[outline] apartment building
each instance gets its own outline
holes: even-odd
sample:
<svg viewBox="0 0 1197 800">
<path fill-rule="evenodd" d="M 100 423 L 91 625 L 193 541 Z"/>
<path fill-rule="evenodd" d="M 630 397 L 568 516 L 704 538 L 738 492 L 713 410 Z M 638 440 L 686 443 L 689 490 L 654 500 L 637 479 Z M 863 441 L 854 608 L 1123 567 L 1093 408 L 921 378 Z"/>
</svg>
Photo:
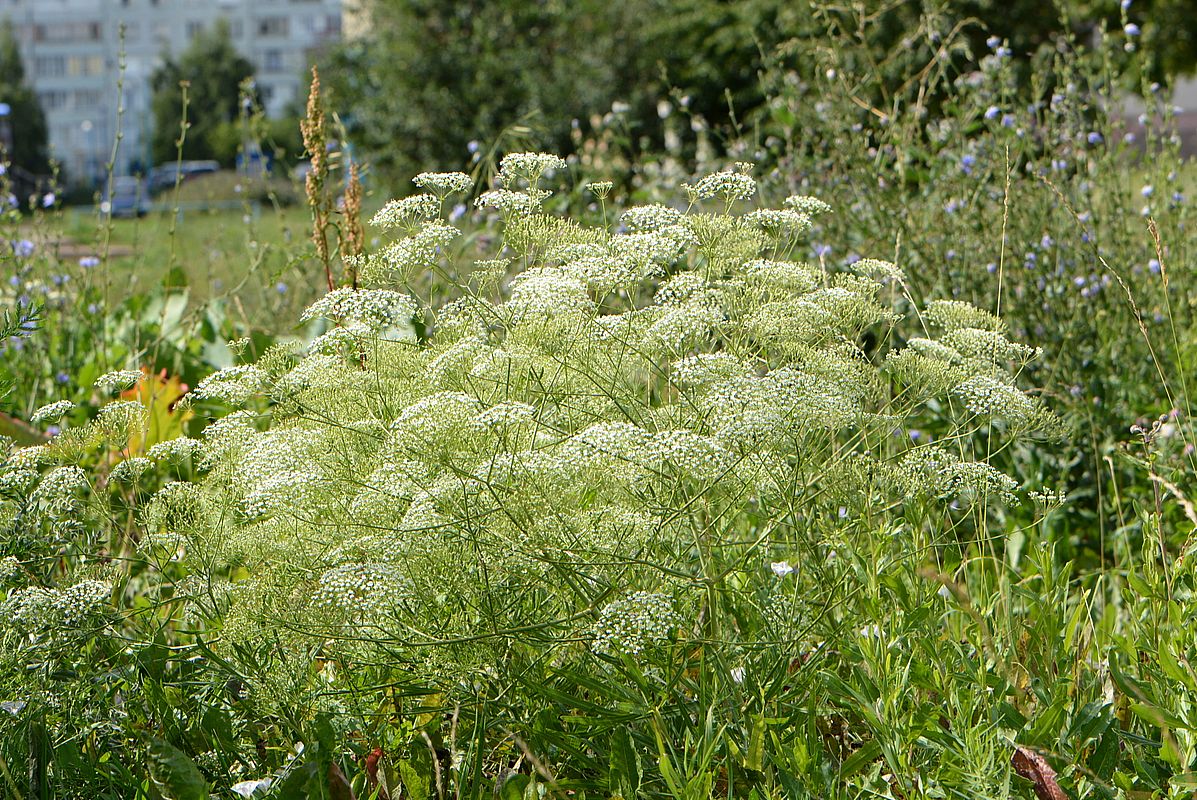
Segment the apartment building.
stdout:
<svg viewBox="0 0 1197 800">
<path fill-rule="evenodd" d="M 47 115 L 52 152 L 74 180 L 93 181 L 99 178 L 112 155 L 118 127 L 118 98 L 123 101 L 116 169 L 119 174 L 149 164 L 151 76 L 166 54 L 180 54 L 194 38 L 226 19 L 236 47 L 255 65 L 257 81 L 267 114 L 277 116 L 305 90 L 304 74 L 314 52 L 340 38 L 342 30 L 342 0 L 0 0 L 0 18 L 8 17 L 14 25 L 29 78 Z"/>
</svg>

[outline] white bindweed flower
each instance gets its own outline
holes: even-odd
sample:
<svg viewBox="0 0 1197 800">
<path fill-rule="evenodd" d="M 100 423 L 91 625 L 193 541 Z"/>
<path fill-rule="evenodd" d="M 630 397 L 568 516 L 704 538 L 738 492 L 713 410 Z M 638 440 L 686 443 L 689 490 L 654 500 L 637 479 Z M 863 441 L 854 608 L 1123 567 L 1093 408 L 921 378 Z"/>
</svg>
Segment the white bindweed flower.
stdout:
<svg viewBox="0 0 1197 800">
<path fill-rule="evenodd" d="M 796 568 L 785 561 L 773 562 L 769 565 L 772 571 L 778 578 L 783 578 L 796 571 Z"/>
</svg>

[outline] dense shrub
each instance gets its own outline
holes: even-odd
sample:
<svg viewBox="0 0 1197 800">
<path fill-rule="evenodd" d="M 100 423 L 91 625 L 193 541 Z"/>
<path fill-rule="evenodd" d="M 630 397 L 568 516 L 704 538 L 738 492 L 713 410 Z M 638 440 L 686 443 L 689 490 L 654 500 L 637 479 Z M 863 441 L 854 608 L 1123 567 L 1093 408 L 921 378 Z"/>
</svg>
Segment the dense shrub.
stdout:
<svg viewBox="0 0 1197 800">
<path fill-rule="evenodd" d="M 686 186 L 687 207 L 639 206 L 595 227 L 543 212 L 545 175 L 565 167 L 555 156 L 518 154 L 503 159 L 502 186 L 477 198 L 502 219 L 502 241 L 463 280 L 450 277 L 445 256 L 459 232 L 439 218 L 447 196 L 470 185 L 464 174 L 422 174 L 423 193 L 386 205 L 375 220 L 405 235 L 354 266 L 367 283 L 421 286 L 425 272 L 442 273 L 453 299 L 438 302 L 385 288 L 335 289 L 306 312 L 331 324 L 298 360 L 284 348 L 209 376 L 192 395 L 235 408 L 196 439 L 176 438 L 122 461 L 123 438 L 144 425 L 143 406 L 122 399 L 41 447 L 14 451 L 5 466 L 7 551 L 17 586 L 5 606 L 16 623 L 6 649 L 7 677 L 29 694 L 11 725 L 36 719 L 53 741 L 71 742 L 79 718 L 113 720 L 105 697 L 140 669 L 147 619 L 203 659 L 151 677 L 168 696 L 176 680 L 196 681 L 210 699 L 227 689 L 220 722 L 175 720 L 163 728 L 176 748 L 213 747 L 200 761 L 209 781 L 282 768 L 287 743 L 319 734 L 325 744 L 276 776 L 282 786 L 325 785 L 325 772 L 295 766 L 381 747 L 387 754 L 371 780 L 439 780 L 468 794 L 513 780 L 640 795 L 705 796 L 718 784 L 736 793 L 796 786 L 820 792 L 833 774 L 861 790 L 891 781 L 869 766 L 880 756 L 904 782 L 926 774 L 955 787 L 971 753 L 948 741 L 919 746 L 932 719 L 908 715 L 902 690 L 884 719 L 865 716 L 834 686 L 883 680 L 887 651 L 921 661 L 945 640 L 929 632 L 969 620 L 968 582 L 989 580 L 988 533 L 1010 503 L 1053 506 L 1061 499 L 1047 487 L 1023 487 L 985 462 L 1010 436 L 1058 432 L 1056 417 L 1014 381 L 1036 350 L 1008 340 L 998 317 L 960 301 L 934 301 L 920 317 L 930 333 L 903 343 L 893 340 L 895 299 L 906 296 L 904 273 L 889 262 L 864 259 L 845 272 L 790 259 L 825 203 L 795 195 L 780 209 L 749 210 L 757 186 L 743 164 Z M 904 435 L 927 405 L 951 408 L 958 439 L 932 445 Z M 1006 678 L 969 647 L 950 646 L 933 660 L 949 658 L 985 683 Z M 74 464 L 103 442 L 115 449 L 116 468 L 89 475 Z M 971 779 L 994 790 L 1010 778 L 1005 758 L 989 757 Z M 105 520 L 116 497 L 138 515 L 138 542 Z M 162 486 L 147 503 L 140 488 L 165 468 L 204 477 Z M 57 703 L 63 669 L 80 676 L 70 716 Z M 984 691 L 950 714 L 964 724 L 988 698 Z M 821 714 L 854 721 L 838 734 L 815 724 Z M 444 776 L 420 736 L 448 750 Z M 100 677 L 92 660 L 101 653 L 123 665 Z M 115 389 L 142 378 L 118 372 L 100 383 Z M 1012 698 L 1017 713 L 1032 719 L 1037 700 Z M 31 662 L 45 665 L 42 683 L 30 682 Z M 112 637 L 140 642 L 120 656 Z"/>
</svg>

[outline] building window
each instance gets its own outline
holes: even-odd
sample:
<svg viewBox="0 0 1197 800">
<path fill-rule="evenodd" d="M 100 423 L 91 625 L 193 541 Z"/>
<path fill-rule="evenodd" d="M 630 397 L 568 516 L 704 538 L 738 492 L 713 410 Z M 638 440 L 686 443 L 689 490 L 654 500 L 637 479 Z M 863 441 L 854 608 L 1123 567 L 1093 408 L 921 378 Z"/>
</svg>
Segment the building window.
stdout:
<svg viewBox="0 0 1197 800">
<path fill-rule="evenodd" d="M 50 77 L 63 77 L 66 73 L 66 60 L 64 56 L 37 56 L 34 61 L 34 73 L 39 77 L 45 78 Z"/>
<path fill-rule="evenodd" d="M 258 36 L 287 36 L 289 31 L 288 18 L 278 16 L 261 18 L 258 21 Z"/>
<path fill-rule="evenodd" d="M 103 106 L 102 93 L 98 90 L 77 90 L 73 93 L 74 99 L 74 106 L 76 110 L 81 110 L 96 109 Z"/>
<path fill-rule="evenodd" d="M 101 75 L 104 70 L 104 56 L 94 55 L 92 56 L 72 56 L 67 59 L 66 70 L 67 74 L 74 76 L 92 76 Z"/>
<path fill-rule="evenodd" d="M 283 55 L 281 51 L 277 50 L 268 50 L 264 52 L 263 69 L 264 71 L 273 73 L 282 72 L 284 68 L 283 63 Z"/>
<path fill-rule="evenodd" d="M 186 23 L 186 36 L 189 42 L 202 35 L 204 28 L 204 22 L 197 20 L 191 20 Z"/>
<path fill-rule="evenodd" d="M 58 90 L 38 92 L 38 98 L 41 105 L 45 110 L 50 111 L 58 110 L 63 108 L 67 105 L 68 95 L 66 91 Z"/>
<path fill-rule="evenodd" d="M 64 22 L 60 23 L 34 24 L 32 28 L 32 37 L 35 42 L 50 42 L 65 43 L 85 41 L 100 41 L 103 37 L 103 25 L 97 22 L 83 23 Z"/>
</svg>

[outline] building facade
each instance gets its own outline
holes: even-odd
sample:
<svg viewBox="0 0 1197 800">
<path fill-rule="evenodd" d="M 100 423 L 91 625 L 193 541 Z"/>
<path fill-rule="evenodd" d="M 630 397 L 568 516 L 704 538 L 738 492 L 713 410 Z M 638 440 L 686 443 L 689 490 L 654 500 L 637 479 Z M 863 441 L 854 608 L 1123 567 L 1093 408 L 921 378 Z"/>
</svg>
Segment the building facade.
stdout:
<svg viewBox="0 0 1197 800">
<path fill-rule="evenodd" d="M 277 116 L 305 91 L 305 71 L 315 52 L 342 37 L 342 0 L 0 0 L 0 17 L 11 20 L 20 44 L 27 76 L 46 112 L 52 153 L 74 181 L 96 182 L 116 150 L 116 174 L 151 166 L 149 151 L 151 131 L 151 77 L 166 55 L 178 55 L 199 35 L 226 19 L 236 48 L 255 65 L 257 83 L 267 114 Z M 124 110 L 119 116 L 120 138 L 118 146 L 118 98 Z"/>
</svg>

